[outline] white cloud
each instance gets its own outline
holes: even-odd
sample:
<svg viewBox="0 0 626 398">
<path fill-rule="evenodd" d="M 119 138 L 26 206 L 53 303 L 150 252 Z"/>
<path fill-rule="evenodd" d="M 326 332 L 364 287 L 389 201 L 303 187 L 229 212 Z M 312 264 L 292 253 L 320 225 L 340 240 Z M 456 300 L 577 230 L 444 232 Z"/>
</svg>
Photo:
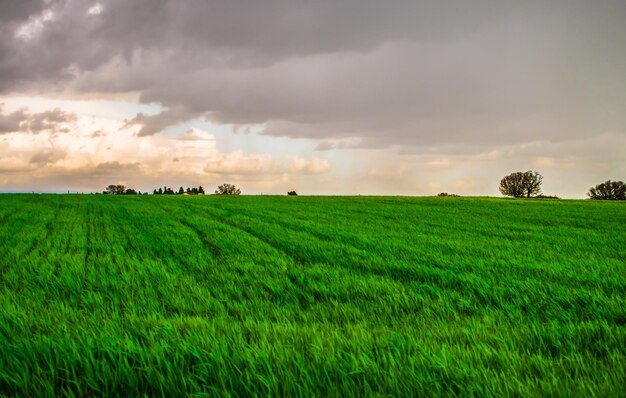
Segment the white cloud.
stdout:
<svg viewBox="0 0 626 398">
<path fill-rule="evenodd" d="M 330 166 L 328 160 L 317 157 L 306 158 L 299 156 L 290 156 L 290 162 L 292 169 L 299 173 L 312 174 L 317 174 L 326 172 L 330 170 Z"/>
<path fill-rule="evenodd" d="M 44 28 L 45 24 L 53 19 L 54 15 L 53 11 L 49 9 L 45 9 L 38 15 L 32 17 L 25 23 L 16 30 L 15 34 L 15 38 L 20 39 L 24 41 L 29 41 L 35 38 L 40 35 Z"/>
<path fill-rule="evenodd" d="M 125 126 L 126 122 L 117 119 L 69 114 L 55 107 L 55 110 L 31 114 L 26 108 L 6 115 L 0 112 L 0 125 L 10 126 L 0 137 L 0 171 L 4 185 L 29 186 L 34 177 L 54 181 L 62 176 L 70 186 L 74 182 L 91 190 L 98 189 L 99 182 L 124 180 L 144 186 L 146 181 L 158 183 L 162 180 L 202 181 L 227 178 L 237 180 L 257 180 L 259 189 L 288 183 L 292 176 L 320 173 L 329 170 L 329 162 L 318 157 L 295 156 L 281 160 L 268 153 L 247 153 L 241 150 L 223 152 L 219 150 L 216 137 L 210 133 L 197 128 L 191 128 L 181 135 L 158 135 L 144 136 L 139 134 L 140 126 Z M 90 182 L 84 173 L 94 174 L 94 179 Z M 66 119 L 71 120 L 71 124 L 64 124 Z M 54 123 L 61 123 L 64 127 L 60 128 Z"/>
<path fill-rule="evenodd" d="M 235 175 L 267 175 L 278 174 L 284 171 L 282 165 L 278 162 L 269 154 L 244 154 L 242 150 L 237 150 L 230 153 L 219 155 L 206 165 L 204 172 L 212 174 Z"/>
<path fill-rule="evenodd" d="M 98 15 L 102 13 L 104 9 L 100 3 L 97 3 L 87 10 L 87 14 L 90 15 Z"/>
</svg>

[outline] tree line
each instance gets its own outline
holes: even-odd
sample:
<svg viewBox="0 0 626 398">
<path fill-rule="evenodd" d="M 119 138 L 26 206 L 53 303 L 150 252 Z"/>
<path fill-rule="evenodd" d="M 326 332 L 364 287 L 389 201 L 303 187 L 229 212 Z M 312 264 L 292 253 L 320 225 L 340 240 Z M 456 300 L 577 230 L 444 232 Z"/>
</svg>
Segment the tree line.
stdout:
<svg viewBox="0 0 626 398">
<path fill-rule="evenodd" d="M 137 190 L 131 188 L 127 188 L 125 185 L 117 184 L 118 185 L 113 184 L 108 186 L 107 186 L 103 192 L 102 193 L 106 195 L 106 194 L 117 195 L 146 195 L 149 193 L 145 192 L 143 193 L 140 191 L 135 191 Z"/>
<path fill-rule="evenodd" d="M 162 188 L 154 189 L 153 192 L 154 195 L 163 195 L 161 194 L 170 195 L 177 195 L 175 194 L 181 195 L 185 194 L 190 195 L 204 195 L 205 192 L 202 186 L 191 188 L 187 186 L 186 191 L 182 186 L 176 191 L 169 187 L 165 186 Z"/>
<path fill-rule="evenodd" d="M 535 171 L 520 172 L 512 173 L 502 178 L 499 185 L 499 189 L 502 195 L 517 198 L 548 198 L 559 199 L 555 196 L 549 196 L 542 194 L 541 187 L 543 180 L 543 176 L 539 173 Z M 608 180 L 589 189 L 587 196 L 593 200 L 626 200 L 626 184 L 621 181 L 614 181 Z M 204 195 L 205 192 L 202 186 L 192 188 L 188 187 L 185 189 L 181 186 L 176 192 L 170 187 L 165 187 L 152 190 L 154 195 Z M 114 184 L 107 186 L 103 194 L 128 195 L 141 195 L 142 191 L 136 191 L 123 185 L 117 185 Z M 225 183 L 218 186 L 214 193 L 217 195 L 241 195 L 241 190 L 232 184 Z M 441 197 L 458 196 L 460 195 L 450 194 L 444 192 L 437 195 Z M 286 195 L 293 196 L 297 196 L 296 191 L 289 191 Z M 143 195 L 149 194 L 144 191 Z"/>
<path fill-rule="evenodd" d="M 186 190 L 181 186 L 178 191 L 175 191 L 171 188 L 166 186 L 162 188 L 154 189 L 153 193 L 154 195 L 165 194 L 171 195 L 178 194 L 187 194 L 191 195 L 206 194 L 202 186 L 191 188 L 187 187 Z M 124 185 L 118 184 L 113 184 L 106 187 L 102 194 L 109 195 L 148 195 L 148 192 L 144 192 L 138 191 L 132 188 L 128 188 Z"/>
</svg>

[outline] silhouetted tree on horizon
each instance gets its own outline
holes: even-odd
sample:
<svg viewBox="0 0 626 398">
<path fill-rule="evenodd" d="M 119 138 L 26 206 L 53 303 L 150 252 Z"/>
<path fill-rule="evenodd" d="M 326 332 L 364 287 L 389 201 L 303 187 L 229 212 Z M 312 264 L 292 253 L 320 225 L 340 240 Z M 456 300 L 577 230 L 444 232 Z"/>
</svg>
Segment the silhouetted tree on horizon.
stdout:
<svg viewBox="0 0 626 398">
<path fill-rule="evenodd" d="M 141 194 L 141 191 L 137 192 L 135 189 L 131 188 L 127 188 L 123 185 L 113 185 L 113 184 L 106 187 L 105 191 L 103 191 L 103 194 L 125 195 L 134 195 Z"/>
<path fill-rule="evenodd" d="M 614 181 L 608 180 L 602 183 L 590 188 L 587 194 L 588 197 L 593 200 L 626 200 L 626 184 L 622 181 Z"/>
<path fill-rule="evenodd" d="M 225 183 L 226 184 L 219 185 L 216 191 L 215 190 L 215 194 L 220 195 L 239 195 L 241 194 L 241 190 L 236 187 L 237 186 L 231 184 Z"/>
<path fill-rule="evenodd" d="M 201 185 L 197 188 L 193 188 L 187 187 L 186 190 L 181 186 L 178 191 L 174 191 L 170 188 L 166 186 L 162 188 L 154 189 L 153 192 L 154 195 L 159 195 L 163 194 L 170 195 L 177 194 L 175 195 L 182 194 L 187 194 L 192 195 L 201 194 L 205 194 L 204 190 Z"/>
<path fill-rule="evenodd" d="M 504 195 L 518 198 L 525 197 L 529 198 L 537 195 L 541 193 L 541 187 L 543 176 L 537 172 L 533 171 L 528 171 L 526 172 L 516 172 L 504 177 L 500 182 L 499 190 Z"/>
<path fill-rule="evenodd" d="M 127 188 L 123 185 L 116 185 L 112 184 L 112 185 L 107 186 L 104 192 L 102 193 L 107 194 L 116 194 L 121 195 L 119 194 L 124 194 Z"/>
</svg>

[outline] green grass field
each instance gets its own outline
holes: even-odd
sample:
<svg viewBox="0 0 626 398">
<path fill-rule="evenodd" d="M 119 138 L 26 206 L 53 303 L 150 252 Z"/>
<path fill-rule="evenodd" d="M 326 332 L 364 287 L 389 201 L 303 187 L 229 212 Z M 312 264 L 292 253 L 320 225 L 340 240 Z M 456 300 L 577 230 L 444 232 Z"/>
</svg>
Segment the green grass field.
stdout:
<svg viewBox="0 0 626 398">
<path fill-rule="evenodd" d="M 0 394 L 11 396 L 251 396 L 486 396 L 626 396 L 626 203 L 563 200 L 555 201 L 472 198 L 140 196 L 68 195 L 0 195 Z"/>
</svg>

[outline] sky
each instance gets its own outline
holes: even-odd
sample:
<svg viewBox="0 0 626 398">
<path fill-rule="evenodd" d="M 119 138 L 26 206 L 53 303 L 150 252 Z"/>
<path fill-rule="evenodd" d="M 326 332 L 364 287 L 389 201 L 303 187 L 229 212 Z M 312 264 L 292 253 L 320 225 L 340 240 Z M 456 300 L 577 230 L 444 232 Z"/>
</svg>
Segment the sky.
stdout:
<svg viewBox="0 0 626 398">
<path fill-rule="evenodd" d="M 283 194 L 291 190 L 310 195 L 432 195 L 441 192 L 497 196 L 500 178 L 514 171 L 536 170 L 544 176 L 543 193 L 569 198 L 583 198 L 590 187 L 608 179 L 626 180 L 626 0 L 431 0 L 387 1 L 363 0 L 260 0 L 256 1 L 188 0 L 0 0 L 0 192 L 96 192 L 111 184 L 123 184 L 145 192 L 161 186 L 202 186 L 209 192 L 222 183 L 234 183 L 246 194 Z"/>
</svg>

